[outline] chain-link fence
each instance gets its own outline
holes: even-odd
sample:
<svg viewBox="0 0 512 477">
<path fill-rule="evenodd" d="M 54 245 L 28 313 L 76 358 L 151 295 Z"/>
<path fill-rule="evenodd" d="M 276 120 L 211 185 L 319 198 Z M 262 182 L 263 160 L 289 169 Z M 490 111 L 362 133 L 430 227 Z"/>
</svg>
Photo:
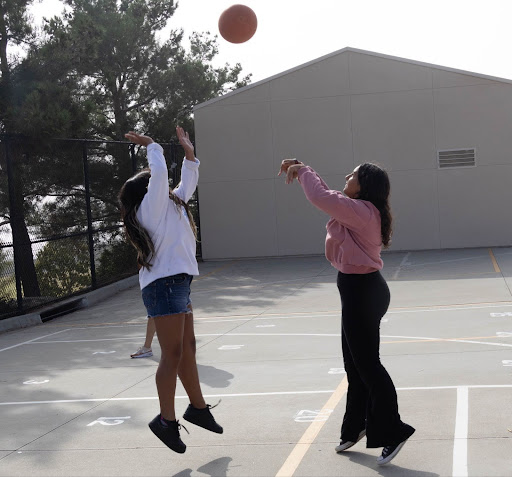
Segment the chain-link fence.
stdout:
<svg viewBox="0 0 512 477">
<path fill-rule="evenodd" d="M 126 142 L 60 139 L 39 141 L 24 137 L 0 136 L 0 320 L 113 282 L 137 273 L 136 252 L 126 240 L 120 219 L 117 196 L 122 184 L 137 171 L 147 166 L 145 149 Z M 162 143 L 169 171 L 170 185 L 174 186 L 179 182 L 183 153 L 180 144 Z M 197 190 L 189 203 L 199 229 L 199 210 Z M 201 247 L 198 241 L 197 256 L 201 257 Z"/>
</svg>

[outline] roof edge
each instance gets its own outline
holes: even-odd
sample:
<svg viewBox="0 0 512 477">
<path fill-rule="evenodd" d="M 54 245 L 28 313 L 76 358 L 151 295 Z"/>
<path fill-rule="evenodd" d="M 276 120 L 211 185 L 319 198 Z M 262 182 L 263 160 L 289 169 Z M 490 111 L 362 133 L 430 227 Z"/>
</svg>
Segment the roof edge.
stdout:
<svg viewBox="0 0 512 477">
<path fill-rule="evenodd" d="M 512 84 L 512 80 L 454 68 L 404 58 L 366 50 L 359 49 L 352 47 L 345 47 L 310 61 L 263 79 L 256 82 L 204 102 L 194 106 L 193 111 L 200 109 L 226 98 L 243 92 L 299 70 L 346 52 L 352 52 L 381 58 L 426 67 L 459 74 L 476 77 L 492 81 L 500 82 L 508 84 Z"/>
</svg>

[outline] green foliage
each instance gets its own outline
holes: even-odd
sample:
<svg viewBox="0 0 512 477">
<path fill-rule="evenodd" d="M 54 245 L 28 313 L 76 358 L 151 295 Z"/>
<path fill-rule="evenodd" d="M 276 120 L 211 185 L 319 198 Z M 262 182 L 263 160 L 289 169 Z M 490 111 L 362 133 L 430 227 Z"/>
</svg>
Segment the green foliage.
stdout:
<svg viewBox="0 0 512 477">
<path fill-rule="evenodd" d="M 87 223 L 84 186 L 83 145 L 52 142 L 49 137 L 124 140 L 124 132 L 133 129 L 143 132 L 160 142 L 168 141 L 174 134 L 175 126 L 180 124 L 193 134 L 193 106 L 248 83 L 250 76 L 241 78 L 241 65 L 213 68 L 212 61 L 218 53 L 217 39 L 208 33 L 193 33 L 189 52 L 182 46 L 183 30 L 171 30 L 164 39 L 161 33 L 178 6 L 174 0 L 63 0 L 69 8 L 67 12 L 46 21 L 43 31 L 33 29 L 26 9 L 34 0 L 0 0 L 0 133 L 22 135 L 22 139 L 12 146 L 11 156 L 15 178 L 16 214 L 11 211 L 5 175 L 0 174 L 0 219 L 18 231 L 14 240 L 18 251 L 32 265 L 30 244 L 22 238 L 37 234 L 45 237 L 86 230 Z M 105 228 L 119 224 L 117 194 L 122 184 L 132 173 L 132 161 L 127 145 L 108 145 L 88 146 L 91 209 L 94 228 Z M 69 240 L 47 243 L 37 257 L 37 275 L 43 295 L 61 296 L 89 285 L 89 256 L 83 240 L 70 247 Z M 116 239 L 99 255 L 98 276 L 105 280 L 131 272 L 135 256 L 129 245 Z M 26 46 L 26 56 L 8 56 L 8 46 L 22 44 Z M 23 271 L 22 283 L 37 282 L 32 266 L 31 272 Z M 0 143 L 0 171 L 6 171 L 4 145 Z"/>
<path fill-rule="evenodd" d="M 128 276 L 133 275 L 137 273 L 136 252 L 133 246 L 126 241 L 122 236 L 113 239 L 101 252 L 99 259 L 99 264 L 96 269 L 97 276 L 97 280 L 106 282 Z"/>
<path fill-rule="evenodd" d="M 190 125 L 193 106 L 231 89 L 247 84 L 249 76 L 240 80 L 241 65 L 213 68 L 211 62 L 218 52 L 216 39 L 205 33 L 192 35 L 190 52 L 186 52 L 182 45 L 183 35 L 182 30 L 172 30 L 162 42 L 157 41 L 157 34 L 166 24 L 177 8 L 173 0 L 126 0 L 119 2 L 115 0 L 66 0 L 67 4 L 72 7 L 72 11 L 62 19 L 54 19 L 47 24 L 46 28 L 53 50 L 53 55 L 63 59 L 73 73 L 81 78 L 81 95 L 97 105 L 98 110 L 90 116 L 95 120 L 93 130 L 96 137 L 124 140 L 124 133 L 131 129 L 141 130 L 160 141 L 168 141 L 177 123 Z"/>
<path fill-rule="evenodd" d="M 87 242 L 84 237 L 79 237 L 48 242 L 38 254 L 35 264 L 42 296 L 61 297 L 83 290 L 91 285 L 91 281 L 89 265 L 89 254 Z"/>
<path fill-rule="evenodd" d="M 0 248 L 0 278 L 5 276 L 14 274 L 14 263 L 11 254 L 7 253 L 7 249 Z"/>
</svg>

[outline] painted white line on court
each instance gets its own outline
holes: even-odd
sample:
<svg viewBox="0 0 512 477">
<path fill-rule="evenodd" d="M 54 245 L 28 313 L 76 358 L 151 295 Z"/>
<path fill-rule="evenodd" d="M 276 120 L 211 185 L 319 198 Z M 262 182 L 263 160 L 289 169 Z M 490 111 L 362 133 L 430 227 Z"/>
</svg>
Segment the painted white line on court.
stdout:
<svg viewBox="0 0 512 477">
<path fill-rule="evenodd" d="M 437 306 L 435 308 L 431 308 L 425 307 L 420 309 L 408 308 L 403 310 L 389 311 L 385 314 L 417 313 L 429 312 L 448 311 L 475 310 L 481 309 L 496 308 L 507 307 L 512 306 L 512 304 L 500 304 L 494 305 L 476 306 L 470 305 L 462 305 L 455 307 L 447 305 Z"/>
<path fill-rule="evenodd" d="M 457 342 L 473 344 L 479 344 L 495 346 L 510 347 L 512 347 L 512 344 L 501 343 L 487 342 L 475 341 L 471 340 L 457 339 L 443 339 L 443 341 Z"/>
<path fill-rule="evenodd" d="M 381 338 L 393 338 L 406 339 L 425 340 L 433 340 L 435 341 L 440 339 L 441 338 L 429 337 L 422 337 L 412 336 L 392 335 L 381 335 Z"/>
<path fill-rule="evenodd" d="M 84 399 L 62 400 L 40 401 L 8 402 L 0 403 L 0 406 L 17 405 L 46 404 L 76 403 L 89 402 L 131 401 L 146 400 L 158 400 L 157 396 L 153 397 L 109 398 L 92 398 Z M 205 398 L 243 397 L 264 396 L 298 395 L 321 394 L 333 393 L 335 390 L 323 390 L 319 391 L 295 391 L 273 392 L 251 393 L 223 394 L 218 394 L 204 395 Z M 188 399 L 187 395 L 183 396 L 175 396 L 175 399 Z"/>
<path fill-rule="evenodd" d="M 31 340 L 21 343 L 8 347 L 1 349 L 0 348 L 0 352 L 15 348 L 26 344 L 30 344 L 38 340 L 61 333 L 68 331 L 69 331 L 69 329 L 65 329 L 57 332 L 42 336 L 42 337 L 35 338 Z"/>
<path fill-rule="evenodd" d="M 129 340 L 136 340 L 145 339 L 145 336 L 138 336 L 134 337 L 121 337 L 105 339 L 106 338 L 100 339 L 93 339 L 71 340 L 58 340 L 46 341 L 28 342 L 23 344 L 46 344 L 65 343 L 69 343 L 92 342 L 112 341 Z"/>
<path fill-rule="evenodd" d="M 292 333 L 288 334 L 284 333 L 231 333 L 217 333 L 195 334 L 196 337 L 201 337 L 242 336 L 309 336 L 332 337 L 340 337 L 342 334 L 318 334 L 296 333 Z M 38 341 L 33 343 L 25 343 L 28 344 L 45 344 L 68 343 L 95 342 L 130 340 L 136 340 L 145 339 L 144 335 L 139 337 L 130 337 L 132 338 L 123 337 L 104 339 L 71 340 Z"/>
<path fill-rule="evenodd" d="M 397 391 L 406 391 L 427 390 L 436 390 L 457 389 L 461 386 L 434 386 L 432 387 L 404 387 L 396 388 Z M 512 388 L 512 384 L 507 385 L 466 385 L 461 387 L 464 387 L 470 389 L 483 389 L 506 388 Z"/>
<path fill-rule="evenodd" d="M 194 321 L 199 321 L 214 322 L 213 320 L 220 322 L 226 321 L 263 320 L 285 319 L 300 318 L 307 316 L 314 317 L 340 317 L 342 310 L 318 312 L 297 312 L 290 314 L 264 314 L 260 315 L 250 314 L 246 315 L 216 316 L 210 318 L 204 317 L 194 318 Z M 493 308 L 508 307 L 512 307 L 512 302 L 503 303 L 491 302 L 488 304 L 475 304 L 439 305 L 435 305 L 429 308 L 428 306 L 420 307 L 403 307 L 399 309 L 390 309 L 386 314 L 421 313 L 426 312 L 449 311 L 474 310 Z"/>
<path fill-rule="evenodd" d="M 290 337 L 341 337 L 341 333 L 252 333 L 228 333 L 212 333 L 196 334 L 195 337 L 226 337 L 247 336 Z M 394 335 L 381 335 L 381 338 L 389 338 L 409 340 L 423 340 L 427 342 L 450 342 L 507 347 L 512 347 L 512 344 L 506 343 L 485 342 L 465 339 L 451 338 L 425 337 Z M 123 337 L 104 339 L 68 340 L 36 341 L 28 342 L 21 344 L 46 344 L 69 343 L 96 342 L 110 341 L 137 340 L 144 339 L 145 335 L 138 337 Z"/>
<path fill-rule="evenodd" d="M 512 347 L 512 344 L 503 343 L 485 342 L 471 340 L 461 339 L 444 338 L 424 337 L 414 337 L 386 335 L 381 335 L 381 338 L 391 338 L 423 340 L 430 341 L 435 341 L 454 342 L 461 343 L 478 344 L 495 346 Z"/>
<path fill-rule="evenodd" d="M 402 260 L 400 264 L 393 275 L 392 279 L 396 280 L 400 271 L 402 267 L 406 265 L 408 261 L 408 257 L 410 256 L 410 252 L 407 252 L 407 253 Z"/>
<path fill-rule="evenodd" d="M 477 255 L 479 256 L 472 257 L 468 257 L 438 261 L 434 261 L 421 263 L 412 263 L 408 264 L 409 267 L 430 266 L 441 264 L 451 263 L 465 261 L 473 260 L 483 258 L 488 258 L 487 255 Z"/>
<path fill-rule="evenodd" d="M 36 401 L 4 402 L 0 402 L 0 406 L 26 405 L 45 404 L 79 403 L 86 402 L 103 402 L 128 401 L 158 400 L 157 396 L 149 397 L 137 397 L 115 398 L 92 398 L 82 399 L 60 400 Z M 336 390 L 322 390 L 318 391 L 293 391 L 273 392 L 251 393 L 211 394 L 203 395 L 207 398 L 242 397 L 269 396 L 296 395 L 332 394 Z M 470 389 L 508 389 L 512 388 L 512 384 L 508 385 L 477 385 L 455 386 L 412 387 L 404 387 L 396 388 L 397 391 L 412 391 L 435 390 L 457 389 L 463 387 Z M 177 399 L 188 399 L 187 395 L 174 397 Z"/>
<path fill-rule="evenodd" d="M 457 398 L 456 417 L 454 438 L 453 459 L 453 464 L 452 477 L 467 477 L 468 475 L 467 453 L 468 425 L 469 412 L 468 395 L 468 387 L 460 386 L 457 389 Z"/>
</svg>

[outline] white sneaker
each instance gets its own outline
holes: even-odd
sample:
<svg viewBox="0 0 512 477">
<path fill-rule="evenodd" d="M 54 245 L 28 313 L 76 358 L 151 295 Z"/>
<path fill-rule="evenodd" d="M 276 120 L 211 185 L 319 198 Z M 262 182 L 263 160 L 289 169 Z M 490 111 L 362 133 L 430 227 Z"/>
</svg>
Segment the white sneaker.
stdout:
<svg viewBox="0 0 512 477">
<path fill-rule="evenodd" d="M 131 354 L 131 358 L 142 358 L 149 357 L 153 356 L 152 349 L 150 348 L 145 348 L 143 345 L 141 348 L 140 346 L 134 354 Z"/>
<path fill-rule="evenodd" d="M 339 445 L 335 447 L 335 451 L 339 453 L 348 449 L 353 446 L 363 438 L 366 434 L 366 430 L 362 430 L 364 431 L 361 431 L 357 439 L 358 440 L 354 442 L 352 441 L 341 441 Z"/>
</svg>

